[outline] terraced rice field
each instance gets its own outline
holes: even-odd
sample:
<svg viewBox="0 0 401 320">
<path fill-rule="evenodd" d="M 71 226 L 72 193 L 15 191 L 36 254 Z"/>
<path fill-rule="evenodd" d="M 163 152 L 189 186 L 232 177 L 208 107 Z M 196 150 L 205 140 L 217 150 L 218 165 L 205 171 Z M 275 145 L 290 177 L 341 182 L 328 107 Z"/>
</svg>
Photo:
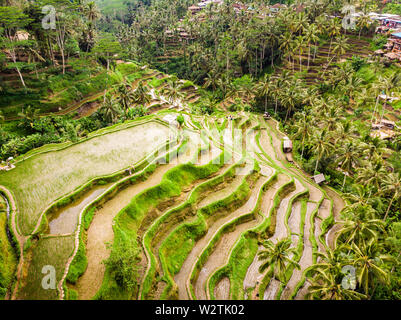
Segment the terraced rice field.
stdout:
<svg viewBox="0 0 401 320">
<path fill-rule="evenodd" d="M 322 189 L 295 166 L 288 163 L 282 151 L 283 135 L 278 131 L 276 122 L 249 113 L 233 114 L 234 120 L 228 121 L 225 114 L 210 117 L 196 116 L 186 113 L 186 105 L 179 101 L 185 120 L 183 128 L 171 131 L 161 119 L 167 115 L 177 115 L 177 110 L 160 110 L 143 120 L 102 132 L 81 143 L 39 150 L 18 162 L 15 170 L 0 174 L 0 183 L 10 192 L 9 196 L 17 209 L 13 214 L 14 228 L 21 246 L 25 248 L 17 273 L 18 281 L 13 294 L 14 299 L 69 299 L 74 291 L 79 299 L 222 299 L 303 299 L 309 285 L 305 280 L 305 270 L 316 261 L 316 254 L 333 245 L 335 234 L 326 227 L 338 216 L 343 204 L 340 197 L 331 190 Z M 107 269 L 102 262 L 110 256 L 110 249 L 106 244 L 122 241 L 123 237 L 135 239 L 140 252 L 138 288 L 133 294 L 118 293 Z M 265 272 L 260 272 L 258 254 L 263 248 L 262 241 L 270 239 L 274 242 L 289 237 L 296 252 L 294 258 L 302 269 L 289 270 L 285 283 L 281 282 Z M 50 264 L 56 268 L 57 287 L 51 290 L 42 288 L 42 267 Z M 88 260 L 83 269 L 78 268 L 77 257 Z M 137 170 L 128 174 L 125 170 L 134 164 Z"/>
</svg>

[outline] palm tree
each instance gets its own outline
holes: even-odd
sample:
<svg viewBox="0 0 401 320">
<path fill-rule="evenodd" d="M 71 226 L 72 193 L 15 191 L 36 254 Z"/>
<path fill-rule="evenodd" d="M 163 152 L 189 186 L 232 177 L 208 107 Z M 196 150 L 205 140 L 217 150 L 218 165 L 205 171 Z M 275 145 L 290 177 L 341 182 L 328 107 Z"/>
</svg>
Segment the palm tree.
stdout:
<svg viewBox="0 0 401 320">
<path fill-rule="evenodd" d="M 340 123 L 337 125 L 337 129 L 334 135 L 334 144 L 337 145 L 343 141 L 350 139 L 355 129 L 352 122 L 348 121 L 344 122 L 346 123 Z"/>
<path fill-rule="evenodd" d="M 283 283 L 285 283 L 285 274 L 289 266 L 293 266 L 298 269 L 300 269 L 299 265 L 289 257 L 297 252 L 295 247 L 291 248 L 292 243 L 290 239 L 286 238 L 284 239 L 278 240 L 275 245 L 271 240 L 264 241 L 262 244 L 265 249 L 258 253 L 259 259 L 263 261 L 262 265 L 260 266 L 259 271 L 262 272 L 269 268 L 270 272 L 272 272 L 276 278 Z"/>
<path fill-rule="evenodd" d="M 344 173 L 344 179 L 342 189 L 343 190 L 345 185 L 347 174 L 350 175 L 353 171 L 354 168 L 360 164 L 360 160 L 361 150 L 355 145 L 353 141 L 348 140 L 338 148 L 338 156 L 336 160 L 336 164 L 338 164 Z"/>
<path fill-rule="evenodd" d="M 346 213 L 349 209 L 352 213 L 353 212 L 357 211 L 360 206 L 372 206 L 377 200 L 378 199 L 371 196 L 372 190 L 366 186 L 358 184 L 357 184 L 350 193 L 345 193 L 343 196 L 346 201 L 350 202 L 350 204 L 348 204 L 344 210 Z"/>
<path fill-rule="evenodd" d="M 102 105 L 101 110 L 106 120 L 111 122 L 112 123 L 116 123 L 116 122 L 121 111 L 118 101 L 112 96 L 111 95 L 107 95 L 105 101 Z"/>
<path fill-rule="evenodd" d="M 314 146 L 314 151 L 316 158 L 315 174 L 317 172 L 319 163 L 323 156 L 329 153 L 333 147 L 330 141 L 329 142 L 329 137 L 327 134 L 327 130 L 323 129 L 325 130 L 316 130 L 312 138 L 311 142 Z"/>
<path fill-rule="evenodd" d="M 134 94 L 133 94 L 131 85 L 124 79 L 121 83 L 116 86 L 116 93 L 118 97 L 118 101 L 125 113 L 127 113 L 131 105 L 135 98 Z"/>
<path fill-rule="evenodd" d="M 320 300 L 361 300 L 366 298 L 367 296 L 353 290 L 344 288 L 341 282 L 337 281 L 335 277 L 332 273 L 322 273 L 318 280 L 311 280 L 312 284 L 309 288 L 307 293 L 306 298 L 313 299 L 315 295 Z"/>
<path fill-rule="evenodd" d="M 364 144 L 364 155 L 368 156 L 367 157 L 370 162 L 373 158 L 381 157 L 383 154 L 387 149 L 386 144 L 383 140 L 378 137 L 370 138 L 370 136 L 368 136 L 369 138 L 369 142 Z"/>
<path fill-rule="evenodd" d="M 330 273 L 337 278 L 342 276 L 342 271 L 343 266 L 350 264 L 350 257 L 344 253 L 344 246 L 339 246 L 333 250 L 328 249 L 325 254 L 320 252 L 317 253 L 317 258 L 318 263 L 315 264 L 308 268 L 306 274 L 311 275 L 316 279 L 318 279 L 322 273 Z"/>
<path fill-rule="evenodd" d="M 86 4 L 84 11 L 88 20 L 88 29 L 87 33 L 89 42 L 89 44 L 87 47 L 87 51 L 89 51 L 94 44 L 95 32 L 95 21 L 100 17 L 100 13 L 95 2 L 91 1 Z"/>
<path fill-rule="evenodd" d="M 299 53 L 299 65 L 300 63 L 299 69 L 300 67 L 300 72 L 302 72 L 302 56 L 304 48 L 305 43 L 305 39 L 304 36 L 297 36 L 295 40 L 295 47 L 298 49 Z"/>
<path fill-rule="evenodd" d="M 151 96 L 149 93 L 149 87 L 143 84 L 142 80 L 138 85 L 133 94 L 133 100 L 136 104 L 141 105 L 145 105 L 151 102 Z"/>
<path fill-rule="evenodd" d="M 181 86 L 177 79 L 173 79 L 168 81 L 168 86 L 165 88 L 164 88 L 162 92 L 166 95 L 169 100 L 174 106 L 183 98 L 183 94 L 181 91 Z"/>
<path fill-rule="evenodd" d="M 345 221 L 337 222 L 342 225 L 339 235 L 345 239 L 347 244 L 354 243 L 360 246 L 364 244 L 378 239 L 379 233 L 380 232 L 384 231 L 384 224 L 381 220 L 377 219 L 370 218 L 375 215 L 375 211 L 369 205 L 363 206 L 362 205 L 354 209 L 351 212 L 346 209 L 345 208 L 345 212 L 350 212 L 352 216 L 351 216 Z"/>
<path fill-rule="evenodd" d="M 363 288 L 365 294 L 369 296 L 369 285 L 374 282 L 374 280 L 387 284 L 389 283 L 389 271 L 385 267 L 385 262 L 390 262 L 394 260 L 390 255 L 386 255 L 382 254 L 378 244 L 375 242 L 371 242 L 365 245 L 357 246 L 354 242 L 351 247 L 355 256 L 354 265 L 357 269 L 357 277 L 359 285 Z"/>
<path fill-rule="evenodd" d="M 363 29 L 365 28 L 369 28 L 369 27 L 372 22 L 369 15 L 364 13 L 360 16 L 357 22 L 357 26 L 360 30 L 359 31 L 359 40 Z"/>
<path fill-rule="evenodd" d="M 301 141 L 302 145 L 301 159 L 303 159 L 304 150 L 306 141 L 309 139 L 312 134 L 312 129 L 310 125 L 310 117 L 304 112 L 302 112 L 294 125 L 296 131 L 294 135 L 294 139 L 301 138 L 302 143 Z"/>
<path fill-rule="evenodd" d="M 332 132 L 337 131 L 339 124 L 339 117 L 340 112 L 339 108 L 332 106 L 330 106 L 327 113 L 325 115 L 323 121 L 324 124 L 326 129 L 330 132 Z"/>
<path fill-rule="evenodd" d="M 259 96 L 264 98 L 265 106 L 265 113 L 267 109 L 267 102 L 268 98 L 271 93 L 272 89 L 272 82 L 269 75 L 267 74 L 265 74 L 262 80 L 258 83 L 257 82 L 256 89 L 257 93 Z"/>
<path fill-rule="evenodd" d="M 207 73 L 207 77 L 204 79 L 204 83 L 203 87 L 207 89 L 210 88 L 212 88 L 213 91 L 215 91 L 217 87 L 217 82 L 218 76 L 215 72 L 211 71 L 210 73 Z"/>
<path fill-rule="evenodd" d="M 309 48 L 308 57 L 308 70 L 310 66 L 311 47 L 312 43 L 315 44 L 319 39 L 318 34 L 319 32 L 316 25 L 315 24 L 311 24 L 306 30 L 306 33 L 305 38 Z"/>
<path fill-rule="evenodd" d="M 367 297 L 357 292 L 344 287 L 343 284 L 344 277 L 346 276 L 344 267 L 349 265 L 352 260 L 352 256 L 344 252 L 345 246 L 342 245 L 333 250 L 328 249 L 325 254 L 321 253 L 317 253 L 318 258 L 318 262 L 307 269 L 306 275 L 312 284 L 306 297 L 308 298 L 312 298 L 317 295 L 321 299 L 334 299 L 338 300 L 349 299 L 363 299 Z M 356 278 L 354 284 L 356 287 Z M 354 281 L 354 278 L 349 280 Z"/>
<path fill-rule="evenodd" d="M 24 107 L 22 110 L 18 115 L 20 117 L 26 122 L 28 122 L 31 127 L 33 127 L 33 121 L 39 118 L 39 109 L 37 109 L 31 108 L 33 107 L 29 105 L 24 111 Z"/>
<path fill-rule="evenodd" d="M 332 62 L 337 56 L 345 54 L 348 49 L 349 49 L 349 45 L 346 37 L 345 36 L 341 36 L 335 39 L 337 40 L 334 42 L 334 46 L 332 52 L 333 56 L 332 57 L 328 63 L 326 68 L 322 76 L 323 78 L 323 76 Z M 333 44 L 331 41 L 331 45 Z"/>
<path fill-rule="evenodd" d="M 291 56 L 292 50 L 291 50 L 293 46 L 293 41 L 292 34 L 288 32 L 285 33 L 280 37 L 281 43 L 279 47 L 283 52 L 285 52 L 288 57 L 289 64 L 291 64 Z"/>
<path fill-rule="evenodd" d="M 385 217 L 384 217 L 383 221 L 386 221 L 391 207 L 394 201 L 395 200 L 400 201 L 401 191 L 401 177 L 399 172 L 395 173 L 391 173 L 385 176 L 383 182 L 383 186 L 384 184 L 382 191 L 385 193 L 389 193 L 393 195 L 393 196 L 386 211 Z"/>
<path fill-rule="evenodd" d="M 339 35 L 341 30 L 341 26 L 337 18 L 333 18 L 335 19 L 329 19 L 329 23 L 327 27 L 327 31 L 328 35 L 330 38 L 330 45 L 327 58 L 328 60 L 330 55 L 333 39 Z"/>
<path fill-rule="evenodd" d="M 371 185 L 376 188 L 377 192 L 380 193 L 381 189 L 382 182 L 388 173 L 384 166 L 382 161 L 374 161 L 376 162 L 369 161 L 366 166 L 361 167 L 357 174 L 356 181 L 357 183 L 361 183 L 364 185 Z"/>
</svg>

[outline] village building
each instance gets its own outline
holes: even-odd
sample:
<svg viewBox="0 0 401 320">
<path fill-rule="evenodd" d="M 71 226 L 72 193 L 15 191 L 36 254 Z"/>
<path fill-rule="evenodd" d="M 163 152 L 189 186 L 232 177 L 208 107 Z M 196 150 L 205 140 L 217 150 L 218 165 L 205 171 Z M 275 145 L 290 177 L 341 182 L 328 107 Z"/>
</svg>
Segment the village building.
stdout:
<svg viewBox="0 0 401 320">
<path fill-rule="evenodd" d="M 188 9 L 192 14 L 193 15 L 194 15 L 201 11 L 202 9 L 202 8 L 196 5 L 192 5 L 194 6 L 190 6 Z"/>
<path fill-rule="evenodd" d="M 379 138 L 383 140 L 391 140 L 399 134 L 398 132 L 394 131 L 396 127 L 396 122 L 384 119 L 379 123 L 372 124 L 372 131 L 370 135 L 373 138 Z"/>
<path fill-rule="evenodd" d="M 291 140 L 287 137 L 285 137 L 284 140 L 283 145 L 283 149 L 284 153 L 289 153 L 293 151 L 293 144 Z"/>
<path fill-rule="evenodd" d="M 283 4 L 277 3 L 271 6 L 270 7 L 270 11 L 273 13 L 277 13 L 281 10 L 287 8 L 287 6 Z"/>
<path fill-rule="evenodd" d="M 385 47 L 389 52 L 383 55 L 387 58 L 390 60 L 396 60 L 401 61 L 401 32 L 395 32 L 397 33 L 392 33 L 390 39 L 389 37 L 388 42 Z"/>
<path fill-rule="evenodd" d="M 317 184 L 320 185 L 324 183 L 325 181 L 326 183 L 326 180 L 324 174 L 318 174 L 320 175 L 316 175 L 312 177 L 313 181 Z"/>
<path fill-rule="evenodd" d="M 30 35 L 28 32 L 24 31 L 17 31 L 15 35 L 16 40 L 20 41 L 24 41 L 29 39 Z"/>
<path fill-rule="evenodd" d="M 394 121 L 386 120 L 382 120 L 381 122 L 381 126 L 382 125 L 392 130 L 394 130 L 396 126 L 396 125 Z"/>
<path fill-rule="evenodd" d="M 297 5 L 294 9 L 295 12 L 298 13 L 304 12 L 306 7 L 305 5 L 299 4 L 301 5 Z"/>
</svg>

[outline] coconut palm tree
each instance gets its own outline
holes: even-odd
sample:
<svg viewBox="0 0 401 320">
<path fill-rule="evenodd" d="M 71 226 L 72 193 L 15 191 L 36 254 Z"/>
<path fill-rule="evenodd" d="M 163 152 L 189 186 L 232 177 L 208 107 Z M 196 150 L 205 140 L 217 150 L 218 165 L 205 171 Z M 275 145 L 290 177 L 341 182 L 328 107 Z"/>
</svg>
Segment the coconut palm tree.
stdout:
<svg viewBox="0 0 401 320">
<path fill-rule="evenodd" d="M 347 193 L 343 194 L 344 199 L 349 203 L 344 210 L 346 213 L 349 209 L 351 213 L 357 211 L 360 206 L 373 206 L 378 200 L 378 198 L 371 195 L 372 191 L 369 187 L 362 185 L 359 184 L 354 187 L 353 188 L 352 192 Z"/>
<path fill-rule="evenodd" d="M 302 144 L 301 159 L 303 159 L 304 150 L 306 141 L 308 141 L 310 138 L 312 134 L 312 129 L 310 125 L 310 116 L 309 116 L 304 112 L 302 112 L 293 127 L 297 130 L 296 131 L 294 135 L 294 139 L 296 139 L 301 138 Z"/>
<path fill-rule="evenodd" d="M 18 116 L 22 118 L 24 121 L 24 122 L 29 124 L 31 128 L 32 126 L 33 128 L 33 122 L 37 119 L 39 118 L 39 109 L 36 109 L 29 105 L 25 108 L 26 109 L 22 108 L 22 111 L 18 113 Z"/>
<path fill-rule="evenodd" d="M 260 82 L 256 84 L 256 91 L 258 96 L 262 98 L 264 98 L 264 102 L 265 112 L 267 111 L 267 103 L 268 99 L 271 94 L 272 89 L 272 85 L 273 83 L 270 78 L 270 75 L 266 74 L 265 74 L 263 78 Z"/>
<path fill-rule="evenodd" d="M 372 22 L 372 21 L 369 15 L 364 13 L 361 13 L 363 14 L 359 17 L 357 22 L 356 25 L 359 29 L 359 39 L 360 39 L 362 31 L 365 28 L 369 28 L 369 27 Z"/>
<path fill-rule="evenodd" d="M 121 107 L 126 114 L 131 106 L 131 105 L 135 98 L 131 85 L 124 79 L 121 83 L 116 86 L 115 90 L 118 98 L 117 99 L 118 103 L 122 106 Z"/>
<path fill-rule="evenodd" d="M 144 85 L 145 84 L 141 81 L 136 88 L 133 93 L 133 100 L 136 104 L 140 105 L 144 105 L 149 104 L 151 100 L 151 96 L 149 92 L 150 90 L 148 86 Z"/>
<path fill-rule="evenodd" d="M 366 163 L 366 166 L 361 167 L 357 174 L 356 181 L 357 183 L 361 183 L 368 186 L 371 185 L 376 189 L 378 193 L 381 193 L 381 188 L 382 182 L 388 173 L 384 166 L 382 161 L 378 160 L 379 161 L 370 161 Z"/>
<path fill-rule="evenodd" d="M 305 48 L 305 37 L 303 36 L 297 36 L 295 39 L 295 47 L 297 48 L 299 56 L 299 64 L 300 72 L 302 72 L 302 55 Z"/>
<path fill-rule="evenodd" d="M 331 46 L 332 45 L 334 44 L 332 52 L 333 55 L 329 62 L 328 61 L 327 67 L 324 72 L 323 74 L 323 76 L 334 59 L 341 55 L 345 54 L 349 47 L 348 41 L 346 37 L 342 35 L 342 36 L 336 38 L 335 43 L 331 42 Z"/>
<path fill-rule="evenodd" d="M 310 64 L 311 48 L 312 44 L 317 44 L 315 43 L 319 40 L 318 33 L 319 35 L 319 30 L 318 30 L 316 25 L 314 24 L 310 24 L 306 30 L 305 40 L 308 45 L 309 49 L 308 54 L 308 70 L 310 66 Z"/>
<path fill-rule="evenodd" d="M 116 123 L 117 120 L 120 113 L 121 113 L 121 109 L 119 104 L 117 100 L 112 96 L 111 95 L 107 95 L 104 103 L 102 104 L 101 111 L 106 120 L 111 122 L 112 123 Z"/>
<path fill-rule="evenodd" d="M 351 121 L 347 121 L 343 123 L 339 123 L 337 126 L 336 132 L 333 134 L 334 138 L 334 144 L 337 145 L 343 141 L 352 138 L 355 128 L 352 122 Z"/>
<path fill-rule="evenodd" d="M 312 137 L 311 142 L 313 145 L 313 150 L 316 157 L 316 160 L 315 173 L 317 172 L 319 163 L 323 156 L 329 154 L 333 146 L 330 141 L 330 137 L 327 133 L 327 130 L 322 130 L 316 129 L 313 136 Z"/>
<path fill-rule="evenodd" d="M 212 70 L 209 74 L 208 72 L 206 77 L 205 77 L 203 86 L 205 89 L 212 88 L 213 91 L 215 91 L 217 87 L 217 83 L 218 75 L 213 71 Z"/>
<path fill-rule="evenodd" d="M 334 250 L 328 249 L 325 253 L 317 252 L 317 259 L 318 263 L 315 264 L 308 268 L 307 275 L 312 275 L 315 279 L 319 277 L 321 273 L 329 273 L 333 274 L 336 278 L 342 275 L 342 271 L 343 266 L 350 264 L 350 256 L 344 253 L 344 246 L 338 246 Z"/>
<path fill-rule="evenodd" d="M 285 33 L 281 35 L 280 41 L 281 43 L 279 47 L 282 52 L 283 52 L 288 56 L 288 60 L 289 64 L 291 64 L 291 60 L 292 54 L 291 56 L 293 44 L 293 38 L 291 33 L 289 32 L 285 32 Z"/>
<path fill-rule="evenodd" d="M 183 93 L 181 91 L 181 87 L 182 87 L 178 80 L 174 78 L 175 79 L 170 79 L 168 82 L 168 86 L 162 90 L 163 93 L 174 106 L 184 97 Z"/>
<path fill-rule="evenodd" d="M 378 239 L 380 232 L 384 232 L 384 224 L 382 220 L 377 219 L 377 214 L 375 210 L 369 205 L 365 204 L 361 204 L 357 206 L 346 206 L 343 212 L 343 216 L 346 217 L 346 221 L 341 221 L 337 223 L 342 226 L 339 232 L 341 238 L 344 239 L 346 244 L 355 243 L 358 245 L 361 245 Z"/>
<path fill-rule="evenodd" d="M 383 184 L 383 190 L 382 188 L 383 193 L 389 193 L 393 195 L 386 211 L 386 212 L 385 216 L 383 220 L 386 221 L 392 205 L 395 200 L 399 202 L 400 201 L 401 193 L 401 177 L 399 172 L 395 173 L 395 172 L 389 174 L 384 177 Z"/>
<path fill-rule="evenodd" d="M 337 152 L 338 156 L 336 160 L 336 164 L 340 166 L 344 173 L 344 178 L 342 188 L 343 191 L 345 185 L 347 174 L 351 175 L 354 170 L 360 163 L 361 149 L 351 140 L 347 140 L 341 144 Z"/>
<path fill-rule="evenodd" d="M 366 295 L 365 295 L 353 290 L 345 288 L 340 281 L 337 281 L 335 276 L 331 273 L 322 273 L 318 280 L 312 279 L 311 281 L 312 285 L 310 286 L 306 295 L 306 299 L 312 299 L 316 296 L 320 300 L 359 300 L 366 299 Z"/>
<path fill-rule="evenodd" d="M 339 35 L 341 30 L 341 25 L 338 19 L 336 18 L 332 19 L 329 19 L 329 22 L 327 26 L 327 33 L 330 38 L 330 46 L 329 48 L 327 60 L 329 59 L 330 54 L 333 41 L 333 39 Z"/>
<path fill-rule="evenodd" d="M 365 294 L 369 296 L 369 286 L 376 280 L 382 283 L 387 284 L 389 283 L 389 272 L 384 264 L 387 262 L 392 262 L 394 259 L 389 255 L 382 254 L 379 245 L 375 242 L 370 242 L 365 245 L 359 246 L 353 243 L 351 247 L 355 256 L 353 264 L 356 268 L 358 284 L 363 288 Z M 374 291 L 374 290 L 374 288 L 372 292 L 371 297 Z"/>
<path fill-rule="evenodd" d="M 322 122 L 327 130 L 330 132 L 332 132 L 337 131 L 339 124 L 340 116 L 340 112 L 339 108 L 332 106 L 330 106 L 327 113 L 326 113 Z"/>
<path fill-rule="evenodd" d="M 366 143 L 365 143 L 363 148 L 364 150 L 364 155 L 367 156 L 369 161 L 370 161 L 374 158 L 376 158 L 380 157 L 386 152 L 387 148 L 386 144 L 383 140 L 378 137 L 370 138 L 370 136 L 368 136 L 370 140 Z"/>
<path fill-rule="evenodd" d="M 286 238 L 284 239 L 278 240 L 275 245 L 271 240 L 264 241 L 262 244 L 265 249 L 258 253 L 259 260 L 263 261 L 259 269 L 260 272 L 264 272 L 265 270 L 269 268 L 269 271 L 273 273 L 276 278 L 283 283 L 285 283 L 285 274 L 287 270 L 290 266 L 294 266 L 295 268 L 300 269 L 299 265 L 290 257 L 297 252 L 295 247 L 291 247 L 292 243 L 290 239 Z"/>
</svg>

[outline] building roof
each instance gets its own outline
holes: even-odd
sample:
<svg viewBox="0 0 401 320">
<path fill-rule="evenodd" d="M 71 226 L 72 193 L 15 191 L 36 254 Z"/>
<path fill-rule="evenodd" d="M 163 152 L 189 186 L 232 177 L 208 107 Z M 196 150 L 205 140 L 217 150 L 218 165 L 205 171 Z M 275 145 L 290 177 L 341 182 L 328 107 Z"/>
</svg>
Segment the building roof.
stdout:
<svg viewBox="0 0 401 320">
<path fill-rule="evenodd" d="M 294 146 L 292 146 L 292 142 L 289 140 L 284 140 L 284 148 L 286 149 L 290 149 Z"/>
<path fill-rule="evenodd" d="M 384 55 L 384 56 L 390 59 L 397 59 L 398 57 L 395 53 L 391 52 Z"/>
<path fill-rule="evenodd" d="M 392 36 L 394 36 L 398 38 L 401 38 L 401 32 L 397 32 L 399 33 L 393 33 Z"/>
<path fill-rule="evenodd" d="M 277 3 L 273 5 L 269 8 L 285 8 L 286 6 L 286 5 L 278 3 Z"/>
<path fill-rule="evenodd" d="M 27 40 L 29 39 L 30 34 L 28 32 L 24 31 L 17 31 L 16 34 L 16 39 L 20 41 Z"/>
<path fill-rule="evenodd" d="M 387 124 L 395 126 L 395 122 L 390 120 L 386 120 L 384 119 L 380 122 L 383 124 Z"/>
<path fill-rule="evenodd" d="M 320 184 L 326 181 L 324 174 L 320 174 L 312 177 L 316 184 Z"/>
</svg>

